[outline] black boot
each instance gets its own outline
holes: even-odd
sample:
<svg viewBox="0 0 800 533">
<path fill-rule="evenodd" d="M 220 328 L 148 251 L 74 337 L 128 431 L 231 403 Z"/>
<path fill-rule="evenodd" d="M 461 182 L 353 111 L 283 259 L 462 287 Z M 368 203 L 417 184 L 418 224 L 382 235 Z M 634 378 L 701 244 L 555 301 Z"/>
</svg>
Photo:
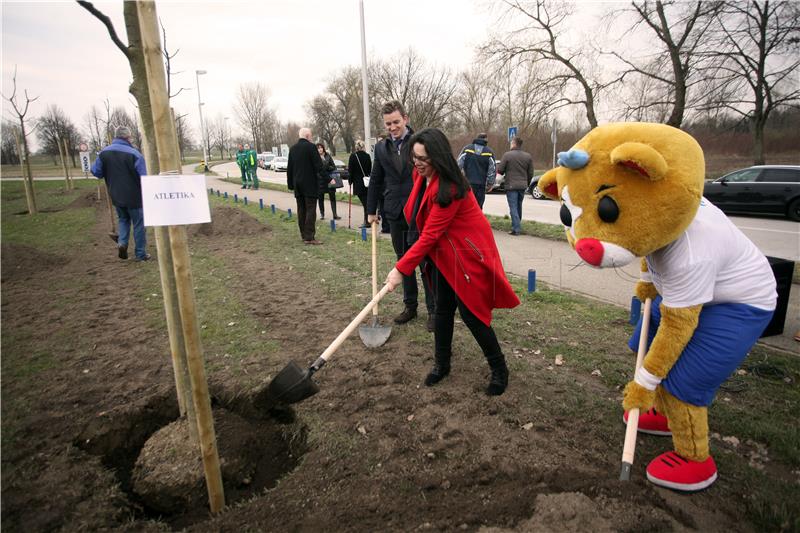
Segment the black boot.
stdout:
<svg viewBox="0 0 800 533">
<path fill-rule="evenodd" d="M 489 364 L 491 369 L 491 376 L 489 384 L 486 390 L 486 394 L 490 396 L 498 396 L 503 394 L 507 388 L 509 372 L 504 357 L 501 353 L 500 356 L 489 360 Z"/>
<path fill-rule="evenodd" d="M 450 353 L 444 356 L 436 355 L 435 358 L 434 366 L 426 377 L 424 382 L 426 386 L 432 386 L 438 383 L 448 375 L 450 371 Z"/>
</svg>

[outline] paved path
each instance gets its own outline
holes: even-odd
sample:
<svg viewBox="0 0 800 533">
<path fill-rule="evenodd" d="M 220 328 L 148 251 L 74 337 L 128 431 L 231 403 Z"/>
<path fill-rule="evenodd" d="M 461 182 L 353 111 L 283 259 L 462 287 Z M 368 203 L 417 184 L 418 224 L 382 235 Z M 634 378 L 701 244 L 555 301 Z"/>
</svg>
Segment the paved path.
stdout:
<svg viewBox="0 0 800 533">
<path fill-rule="evenodd" d="M 514 237 L 503 231 L 494 230 L 494 235 L 506 270 L 512 274 L 527 279 L 529 269 L 535 269 L 537 282 L 544 282 L 551 287 L 569 291 L 624 307 L 629 309 L 635 283 L 639 275 L 637 262 L 616 270 L 596 269 L 580 263 L 578 256 L 566 242 L 549 240 L 523 235 Z M 296 203 L 293 194 L 268 189 L 252 190 L 242 190 L 240 186 L 209 175 L 207 179 L 207 187 L 248 198 L 251 203 L 263 199 L 265 206 L 273 204 L 280 210 L 285 211 L 290 208 L 296 213 Z M 785 350 L 800 354 L 800 343 L 793 340 L 794 333 L 800 329 L 800 285 L 793 285 L 783 334 L 762 339 L 765 344 Z M 551 202 L 527 200 L 522 204 L 530 209 L 522 214 L 524 219 L 546 222 L 548 216 L 538 205 Z M 259 180 L 286 185 L 286 173 L 274 173 L 258 169 Z M 499 207 L 497 202 L 490 206 L 488 200 L 494 198 L 505 200 L 503 195 L 490 195 L 484 207 L 485 212 L 502 216 L 507 214 L 507 206 Z M 223 176 L 227 171 L 232 178 L 240 176 L 235 163 L 226 163 L 213 167 L 214 171 Z M 338 221 L 337 228 L 346 228 L 348 220 L 348 204 L 339 201 L 337 208 L 342 220 Z M 363 218 L 361 206 L 353 204 L 351 228 L 357 228 Z M 184 172 L 192 174 L 194 165 L 184 166 Z M 330 214 L 329 201 L 326 197 L 326 213 Z M 316 233 L 324 241 L 324 231 Z"/>
</svg>

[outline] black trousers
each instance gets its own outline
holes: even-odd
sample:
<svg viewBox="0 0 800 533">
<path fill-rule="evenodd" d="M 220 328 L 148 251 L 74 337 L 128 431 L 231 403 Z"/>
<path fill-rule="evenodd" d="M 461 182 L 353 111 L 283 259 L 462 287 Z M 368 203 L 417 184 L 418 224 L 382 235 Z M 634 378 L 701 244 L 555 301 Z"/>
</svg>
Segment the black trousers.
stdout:
<svg viewBox="0 0 800 533">
<path fill-rule="evenodd" d="M 435 358 L 441 362 L 448 362 L 452 352 L 452 339 L 453 335 L 455 310 L 458 309 L 462 319 L 479 345 L 490 365 L 504 359 L 501 348 L 492 327 L 486 325 L 480 320 L 463 304 L 445 278 L 439 271 L 432 262 L 428 262 L 431 275 L 432 289 L 435 296 L 434 332 L 435 342 Z"/>
<path fill-rule="evenodd" d="M 366 189 L 362 194 L 357 195 L 357 196 L 361 203 L 363 207 L 364 217 L 364 225 L 368 225 L 367 218 L 367 207 L 366 209 L 368 196 Z"/>
<path fill-rule="evenodd" d="M 317 199 L 312 197 L 302 197 L 296 197 L 297 205 L 297 213 L 298 225 L 300 230 L 301 236 L 304 241 L 310 241 L 315 239 L 316 207 L 316 203 Z"/>
<path fill-rule="evenodd" d="M 392 244 L 398 259 L 401 258 L 409 247 L 406 241 L 408 226 L 404 218 L 396 220 L 389 219 L 389 222 Z M 418 289 L 416 271 L 411 276 L 403 276 L 403 301 L 406 307 L 416 309 L 418 306 Z M 422 281 L 425 297 L 425 303 L 429 314 L 432 314 L 434 310 L 434 299 L 427 280 L 423 274 Z"/>
<path fill-rule="evenodd" d="M 334 217 L 337 216 L 336 201 L 336 189 L 330 189 L 329 187 L 328 191 L 319 193 L 318 202 L 321 215 L 323 218 L 325 215 L 324 201 L 326 193 L 329 196 L 331 205 L 332 213 Z"/>
</svg>

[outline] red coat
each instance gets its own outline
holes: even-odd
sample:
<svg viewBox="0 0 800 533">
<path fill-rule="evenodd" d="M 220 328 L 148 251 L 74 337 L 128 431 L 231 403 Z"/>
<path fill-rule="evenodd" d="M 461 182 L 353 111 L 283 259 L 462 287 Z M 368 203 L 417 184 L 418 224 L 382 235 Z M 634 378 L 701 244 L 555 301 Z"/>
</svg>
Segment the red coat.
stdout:
<svg viewBox="0 0 800 533">
<path fill-rule="evenodd" d="M 415 222 L 420 232 L 419 239 L 396 264 L 396 268 L 405 275 L 411 275 L 418 264 L 428 256 L 443 275 L 458 297 L 475 316 L 488 326 L 491 322 L 493 308 L 512 308 L 521 303 L 507 280 L 491 229 L 470 188 L 463 199 L 453 199 L 449 206 L 442 208 L 436 200 L 439 188 L 439 177 L 434 175 L 424 194 Z M 413 173 L 414 186 L 404 209 L 406 220 L 410 220 L 414 203 L 424 179 L 415 169 Z"/>
</svg>

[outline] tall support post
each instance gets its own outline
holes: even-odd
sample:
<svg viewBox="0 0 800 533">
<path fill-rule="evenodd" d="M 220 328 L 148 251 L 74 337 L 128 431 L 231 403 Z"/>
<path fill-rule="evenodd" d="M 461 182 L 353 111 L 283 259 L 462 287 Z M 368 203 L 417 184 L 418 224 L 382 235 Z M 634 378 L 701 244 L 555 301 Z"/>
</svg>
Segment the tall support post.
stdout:
<svg viewBox="0 0 800 533">
<path fill-rule="evenodd" d="M 69 147 L 67 139 L 63 139 L 64 149 L 64 157 L 66 172 L 66 178 L 69 190 L 73 190 L 74 186 L 68 162 L 69 158 Z"/>
<path fill-rule="evenodd" d="M 63 171 L 64 173 L 64 192 L 66 192 L 70 189 L 69 184 L 69 176 L 68 171 L 64 149 L 64 145 L 60 136 L 56 136 L 56 144 L 58 148 Z"/>
<path fill-rule="evenodd" d="M 360 20 L 361 42 L 362 76 L 362 84 L 364 132 L 365 136 L 364 141 L 368 151 L 371 152 L 372 148 L 370 139 L 371 135 L 370 127 L 369 96 L 367 70 L 365 28 L 363 0 L 359 0 Z"/>
<path fill-rule="evenodd" d="M 19 131 L 15 131 L 15 139 L 18 153 L 20 160 L 20 166 L 22 171 L 24 186 L 29 214 L 34 215 L 38 213 L 33 185 L 32 175 L 27 155 L 20 137 Z"/>
<path fill-rule="evenodd" d="M 224 492 L 210 400 L 204 366 L 186 232 L 185 226 L 169 226 L 168 230 L 170 241 L 183 336 L 191 385 L 202 459 L 211 513 L 218 513 L 225 505 Z M 139 21 L 155 130 L 155 134 L 160 170 L 180 170 L 180 161 L 174 126 L 169 106 L 155 1 L 137 0 L 136 5 Z"/>
</svg>

